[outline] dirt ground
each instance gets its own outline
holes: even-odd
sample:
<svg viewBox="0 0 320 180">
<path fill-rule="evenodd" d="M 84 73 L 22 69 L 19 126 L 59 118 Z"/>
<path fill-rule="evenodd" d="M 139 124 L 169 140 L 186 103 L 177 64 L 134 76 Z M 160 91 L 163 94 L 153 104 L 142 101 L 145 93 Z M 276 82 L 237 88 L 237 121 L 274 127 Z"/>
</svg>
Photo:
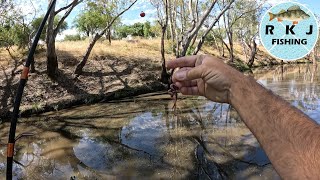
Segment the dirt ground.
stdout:
<svg viewBox="0 0 320 180">
<path fill-rule="evenodd" d="M 161 60 L 159 39 L 148 40 L 144 39 L 139 39 L 134 41 L 113 41 L 111 46 L 106 41 L 98 42 L 94 48 L 87 64 L 84 69 L 84 73 L 77 79 L 73 72 L 76 66 L 82 58 L 88 45 L 89 41 L 69 42 L 57 42 L 56 44 L 59 67 L 58 78 L 54 81 L 49 78 L 46 74 L 46 56 L 44 47 L 40 47 L 39 52 L 35 55 L 36 73 L 31 73 L 26 87 L 24 93 L 20 110 L 23 112 L 41 112 L 49 110 L 56 110 L 60 109 L 81 103 L 91 103 L 98 102 L 96 96 L 102 97 L 108 95 L 112 92 L 118 93 L 119 90 L 129 90 L 149 87 L 151 91 L 155 89 L 151 85 L 158 81 L 161 71 Z M 0 118 L 4 118 L 12 109 L 15 94 L 25 59 L 27 54 L 15 49 L 11 50 L 12 56 L 4 49 L 0 49 Z M 280 63 L 268 55 L 263 50 L 259 50 L 255 66 Z M 219 57 L 219 52 L 212 47 L 206 46 L 201 53 L 211 54 Z M 167 60 L 174 58 L 173 54 L 169 46 L 165 48 Z M 236 47 L 235 51 L 237 59 L 243 59 L 242 55 L 241 47 Z M 236 64 L 236 68 L 242 69 L 241 64 Z M 227 61 L 228 57 L 222 57 Z M 229 53 L 225 52 L 226 56 Z M 66 106 L 63 105 L 70 104 Z"/>
<path fill-rule="evenodd" d="M 46 74 L 45 52 L 36 54 L 36 73 L 30 73 L 28 81 L 24 93 L 20 110 L 24 111 L 28 110 L 39 111 L 43 110 L 46 106 L 58 106 L 60 102 L 66 102 L 78 99 L 86 99 L 83 101 L 95 101 L 90 99 L 93 95 L 105 95 L 111 92 L 116 92 L 117 90 L 135 88 L 147 86 L 158 80 L 161 72 L 161 63 L 160 54 L 157 53 L 157 48 L 140 41 L 136 43 L 128 43 L 116 41 L 113 45 L 107 45 L 102 42 L 98 43 L 94 50 L 90 59 L 84 69 L 84 73 L 80 77 L 76 77 L 73 72 L 81 59 L 85 49 L 86 42 L 79 42 L 57 43 L 59 67 L 58 77 L 56 81 L 51 80 Z M 13 99 L 18 85 L 19 79 L 23 66 L 23 58 L 18 56 L 13 59 L 1 60 L 0 79 L 0 117 L 3 117 L 8 111 L 12 111 Z M 129 54 L 130 50 L 135 53 Z M 73 47 L 73 51 L 68 50 Z M 3 49 L 2 53 L 5 53 Z"/>
</svg>

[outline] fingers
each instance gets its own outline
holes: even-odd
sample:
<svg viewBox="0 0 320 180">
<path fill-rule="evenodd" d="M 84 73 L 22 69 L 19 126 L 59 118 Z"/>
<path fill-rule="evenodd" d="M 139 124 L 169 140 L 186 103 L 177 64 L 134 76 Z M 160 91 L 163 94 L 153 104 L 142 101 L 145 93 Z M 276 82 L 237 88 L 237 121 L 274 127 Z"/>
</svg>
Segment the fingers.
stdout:
<svg viewBox="0 0 320 180">
<path fill-rule="evenodd" d="M 178 82 L 181 78 L 185 78 L 183 77 L 179 77 L 181 76 L 186 76 L 185 73 L 193 68 L 189 67 L 185 67 L 183 68 L 182 68 L 174 72 L 174 75 L 172 77 L 172 82 L 175 82 L 173 83 Z M 178 74 L 179 76 L 178 78 L 177 76 Z M 182 75 L 181 74 L 182 72 Z"/>
<path fill-rule="evenodd" d="M 183 87 L 189 87 L 196 86 L 197 85 L 197 81 L 195 80 L 191 80 L 193 81 L 186 81 L 178 82 L 180 81 L 176 82 L 175 83 L 175 84 L 179 89 Z"/>
<path fill-rule="evenodd" d="M 201 65 L 199 66 L 198 66 L 188 71 L 187 72 L 187 79 L 189 80 L 193 80 L 202 78 L 204 73 L 205 67 Z"/>
<path fill-rule="evenodd" d="M 199 56 L 197 55 L 193 55 L 195 56 L 189 56 L 178 58 L 174 60 L 170 61 L 167 62 L 167 67 L 168 69 L 172 69 L 180 67 L 194 67 Z"/>
<path fill-rule="evenodd" d="M 192 86 L 194 87 L 182 87 L 180 90 L 181 93 L 185 95 L 191 95 L 198 96 L 200 95 L 199 90 L 197 86 Z"/>
<path fill-rule="evenodd" d="M 201 64 L 200 66 L 199 66 L 192 68 L 183 68 L 175 72 L 173 76 L 173 82 L 182 81 L 190 81 L 202 78 L 203 73 L 205 69 Z"/>
</svg>

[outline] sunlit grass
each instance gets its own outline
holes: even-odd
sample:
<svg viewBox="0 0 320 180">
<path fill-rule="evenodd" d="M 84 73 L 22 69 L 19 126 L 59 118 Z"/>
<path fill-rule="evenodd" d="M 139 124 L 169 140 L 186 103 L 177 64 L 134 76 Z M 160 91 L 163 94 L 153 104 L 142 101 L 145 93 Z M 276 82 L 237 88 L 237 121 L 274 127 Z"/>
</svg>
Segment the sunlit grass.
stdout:
<svg viewBox="0 0 320 180">
<path fill-rule="evenodd" d="M 122 40 L 114 40 L 110 46 L 108 41 L 98 41 L 93 49 L 90 58 L 91 60 L 95 57 L 104 56 L 120 57 L 118 58 L 140 59 L 144 60 L 146 59 L 150 59 L 158 61 L 161 61 L 160 46 L 160 39 L 154 39 L 150 40 L 144 39 L 138 39 L 133 42 Z M 84 55 L 86 51 L 89 44 L 88 40 L 83 41 L 71 42 L 57 42 L 56 46 L 59 51 L 60 49 L 60 54 L 57 54 L 63 56 L 63 52 L 67 52 L 70 55 L 80 58 Z M 168 54 L 167 55 L 168 58 L 172 57 L 172 55 Z"/>
<path fill-rule="evenodd" d="M 122 58 L 140 60 L 151 60 L 155 62 L 161 62 L 160 43 L 160 38 L 150 39 L 136 38 L 130 41 L 126 40 L 113 40 L 111 46 L 107 40 L 99 40 L 94 47 L 88 60 L 96 59 L 105 58 Z M 56 42 L 56 45 L 58 60 L 67 60 L 71 58 L 80 61 L 84 55 L 90 43 L 88 39 L 81 41 L 72 41 Z M 0 48 L 0 65 L 5 67 L 13 64 L 13 61 L 9 54 L 5 48 Z M 218 49 L 213 46 L 204 45 L 201 53 L 209 54 L 220 57 L 221 54 L 219 53 Z M 242 61 L 246 61 L 242 46 L 235 43 L 234 47 L 235 55 L 237 59 Z M 264 59 L 269 57 L 263 47 L 259 46 L 259 51 L 256 57 L 258 61 L 254 63 L 259 65 L 259 61 L 263 61 Z M 17 49 L 16 47 L 13 47 L 11 51 L 14 56 L 18 59 L 21 60 L 26 57 L 27 53 Z M 43 50 L 39 50 L 35 57 L 37 62 L 42 62 L 46 60 L 46 53 L 45 49 L 41 49 Z M 171 50 L 170 44 L 167 40 L 166 43 L 165 49 L 166 55 L 166 59 L 169 60 L 174 58 L 174 54 Z M 221 57 L 227 62 L 229 54 L 226 48 L 224 48 L 224 53 L 225 57 Z"/>
<path fill-rule="evenodd" d="M 148 59 L 157 62 L 161 62 L 160 45 L 160 39 L 140 39 L 142 38 L 131 41 L 121 40 L 113 40 L 110 46 L 108 41 L 98 41 L 94 47 L 89 58 L 90 59 L 96 59 L 96 57 L 110 57 L 147 60 Z M 80 61 L 84 55 L 89 45 L 89 40 L 82 41 L 74 41 L 56 42 L 56 45 L 58 60 L 73 57 Z M 0 48 L 0 65 L 7 66 L 14 62 L 5 48 Z M 22 59 L 27 57 L 26 52 L 24 56 L 22 51 L 16 50 L 18 49 L 14 47 L 11 51 L 17 59 Z M 44 61 L 46 56 L 45 50 L 40 50 L 35 57 L 37 61 Z M 169 52 L 170 48 L 168 45 L 165 49 L 166 49 L 166 58 L 171 59 L 175 56 Z"/>
</svg>

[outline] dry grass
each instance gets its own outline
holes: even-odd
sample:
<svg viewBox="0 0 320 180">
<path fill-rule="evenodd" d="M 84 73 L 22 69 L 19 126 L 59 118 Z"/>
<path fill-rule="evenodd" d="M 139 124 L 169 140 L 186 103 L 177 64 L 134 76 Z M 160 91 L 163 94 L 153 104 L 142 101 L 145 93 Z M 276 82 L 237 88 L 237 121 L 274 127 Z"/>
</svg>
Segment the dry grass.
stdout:
<svg viewBox="0 0 320 180">
<path fill-rule="evenodd" d="M 8 52 L 5 48 L 0 48 L 0 66 L 6 67 L 11 65 L 14 64 L 14 59 L 15 59 L 23 60 L 22 59 L 26 56 L 22 55 L 25 54 L 20 50 L 19 50 L 15 47 L 14 47 L 10 49 L 10 51 L 14 58 L 11 58 L 10 54 Z"/>
<path fill-rule="evenodd" d="M 107 55 L 115 55 L 123 57 L 147 57 L 160 58 L 160 45 L 159 40 L 148 40 L 140 39 L 142 40 L 137 40 L 137 42 L 130 42 L 121 40 L 119 41 L 112 41 L 112 45 L 109 45 L 107 41 L 99 41 L 95 46 L 92 53 L 92 56 Z M 88 46 L 89 42 L 87 41 L 83 41 L 79 42 L 65 42 L 57 43 L 57 48 L 62 50 L 63 49 L 70 49 L 70 52 L 73 51 L 73 53 L 79 53 L 84 54 L 85 51 Z"/>
<path fill-rule="evenodd" d="M 139 59 L 143 60 L 147 59 L 151 59 L 152 61 L 159 62 L 161 61 L 160 46 L 160 39 L 139 39 L 135 42 L 130 42 L 123 40 L 114 40 L 111 45 L 106 41 L 98 41 L 95 46 L 93 50 L 89 59 L 96 59 L 96 57 L 104 56 L 105 57 L 112 57 L 134 59 Z M 86 51 L 89 44 L 89 39 L 84 41 L 78 41 L 74 42 L 70 41 L 56 43 L 57 55 L 59 60 L 74 59 L 81 60 Z M 0 48 L 0 65 L 5 66 L 12 64 L 12 59 L 9 54 L 4 48 Z M 13 48 L 14 51 L 12 51 L 16 57 L 16 59 L 21 59 L 26 58 L 26 55 L 22 56 L 23 52 Z M 37 62 L 45 60 L 45 51 L 41 51 L 41 52 L 36 55 Z M 166 58 L 170 59 L 174 57 L 169 51 L 170 47 L 166 47 Z"/>
<path fill-rule="evenodd" d="M 160 40 L 158 39 L 148 40 L 144 39 L 140 39 L 135 42 L 130 42 L 122 40 L 118 40 L 112 41 L 111 45 L 106 41 L 101 41 L 97 42 L 91 54 L 89 59 L 96 59 L 96 57 L 104 56 L 105 57 L 113 57 L 131 59 L 142 59 L 140 60 L 150 59 L 156 62 L 161 62 L 160 45 Z M 84 41 L 72 42 L 57 42 L 56 46 L 58 50 L 58 57 L 65 58 L 67 54 L 77 58 L 77 59 L 81 59 L 83 55 L 84 55 L 89 44 L 88 40 Z M 166 58 L 172 58 L 173 56 L 167 53 Z"/>
<path fill-rule="evenodd" d="M 28 84 L 25 89 L 21 109 L 40 109 L 49 104 L 55 104 L 59 102 L 67 102 L 83 98 L 84 102 L 90 101 L 90 97 L 109 93 L 128 88 L 144 87 L 158 80 L 161 73 L 160 39 L 148 40 L 141 39 L 133 43 L 125 41 L 113 41 L 111 46 L 107 41 L 99 41 L 94 48 L 91 54 L 90 59 L 86 66 L 84 67 L 82 76 L 75 78 L 74 71 L 77 64 L 82 58 L 89 44 L 89 41 L 69 42 L 57 42 L 56 46 L 60 72 L 59 71 L 55 80 L 50 79 L 46 74 L 46 51 L 40 49 L 35 57 L 36 73 L 30 73 Z M 26 57 L 19 57 L 13 58 L 20 62 L 15 67 L 6 49 L 1 49 L 1 62 L 4 68 L 0 67 L 0 95 L 0 116 L 8 111 L 7 107 L 12 107 L 13 91 L 16 88 L 22 67 L 22 60 Z M 14 53 L 20 53 L 15 50 Z"/>
<path fill-rule="evenodd" d="M 89 59 L 101 59 L 101 57 L 127 59 L 132 59 L 144 61 L 149 60 L 155 63 L 161 63 L 160 44 L 160 39 L 136 39 L 132 42 L 124 40 L 116 40 L 112 41 L 112 45 L 109 45 L 108 41 L 98 41 L 93 49 Z M 58 59 L 59 62 L 69 62 L 74 66 L 81 60 L 86 51 L 89 44 L 89 40 L 82 41 L 75 41 L 57 42 L 56 44 Z M 267 53 L 263 47 L 259 46 L 259 50 L 257 55 L 255 65 L 258 66 L 268 62 L 265 61 L 273 61 L 274 59 Z M 4 48 L 0 48 L 0 65 L 4 67 L 10 66 L 14 63 L 12 59 Z M 235 51 L 235 57 L 241 61 L 245 61 L 245 55 L 244 57 L 242 46 L 236 43 L 234 47 Z M 211 46 L 203 46 L 202 51 L 204 53 L 209 54 L 220 57 L 219 51 L 215 48 Z M 45 62 L 46 57 L 45 50 L 43 50 L 36 55 L 36 62 Z M 174 58 L 174 56 L 169 46 L 169 42 L 166 42 L 166 59 L 168 60 Z M 12 52 L 17 59 L 21 60 L 27 56 L 20 55 L 24 53 L 14 48 L 13 48 Z M 228 56 L 227 48 L 225 50 L 225 55 Z M 224 57 L 223 59 L 228 60 L 228 57 Z"/>
</svg>

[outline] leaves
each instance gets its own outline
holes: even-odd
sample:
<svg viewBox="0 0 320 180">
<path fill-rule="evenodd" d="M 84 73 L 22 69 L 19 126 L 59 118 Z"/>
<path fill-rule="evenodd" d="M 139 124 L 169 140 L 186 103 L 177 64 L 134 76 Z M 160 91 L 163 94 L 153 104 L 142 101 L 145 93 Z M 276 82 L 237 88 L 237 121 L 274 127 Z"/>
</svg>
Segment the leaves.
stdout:
<svg viewBox="0 0 320 180">
<path fill-rule="evenodd" d="M 92 36 L 97 33 L 101 32 L 107 26 L 111 23 L 111 22 L 119 13 L 125 6 L 127 3 L 127 1 L 121 0 L 97 0 L 95 1 L 89 1 L 86 6 L 86 10 L 75 20 L 75 26 L 80 32 L 84 32 L 87 36 L 92 35 Z M 117 19 L 113 26 L 120 24 L 120 19 Z"/>
<path fill-rule="evenodd" d="M 31 28 L 32 32 L 36 32 L 40 26 L 41 23 L 43 19 L 44 15 L 41 16 L 35 19 L 31 22 Z M 63 22 L 61 26 L 60 27 L 58 32 L 60 33 L 68 28 L 68 26 L 67 22 Z M 47 24 L 46 24 L 40 38 L 44 41 L 46 36 L 47 28 Z M 54 27 L 57 27 L 58 24 L 61 19 L 61 16 L 57 16 L 59 15 L 55 16 L 54 23 Z"/>
</svg>

